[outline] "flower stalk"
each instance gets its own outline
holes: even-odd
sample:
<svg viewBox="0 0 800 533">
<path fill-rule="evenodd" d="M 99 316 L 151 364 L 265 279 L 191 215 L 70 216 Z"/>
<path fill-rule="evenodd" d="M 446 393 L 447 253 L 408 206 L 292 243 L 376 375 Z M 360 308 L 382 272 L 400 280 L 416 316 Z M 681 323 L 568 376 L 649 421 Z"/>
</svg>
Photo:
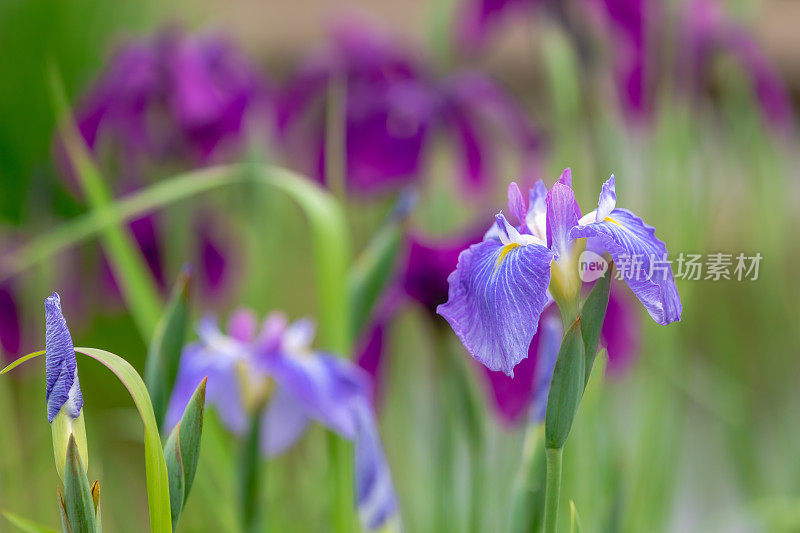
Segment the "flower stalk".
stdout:
<svg viewBox="0 0 800 533">
<path fill-rule="evenodd" d="M 546 475 L 545 508 L 544 511 L 544 533 L 555 533 L 557 529 L 558 510 L 560 494 L 563 448 L 545 448 L 547 470 Z"/>
</svg>

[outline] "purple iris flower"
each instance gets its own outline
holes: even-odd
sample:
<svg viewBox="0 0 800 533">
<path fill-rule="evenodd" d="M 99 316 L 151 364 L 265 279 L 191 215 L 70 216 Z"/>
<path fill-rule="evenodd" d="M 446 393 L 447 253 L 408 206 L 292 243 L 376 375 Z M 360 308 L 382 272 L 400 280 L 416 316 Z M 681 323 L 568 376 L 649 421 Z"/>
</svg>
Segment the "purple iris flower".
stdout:
<svg viewBox="0 0 800 533">
<path fill-rule="evenodd" d="M 397 516 L 397 503 L 391 477 L 382 447 L 369 397 L 369 376 L 357 366 L 342 357 L 313 351 L 310 346 L 314 333 L 314 324 L 306 319 L 289 325 L 282 314 L 274 313 L 267 317 L 260 328 L 254 315 L 248 311 L 237 311 L 231 316 L 227 335 L 222 333 L 211 319 L 203 320 L 198 329 L 199 341 L 186 347 L 182 356 L 178 377 L 168 411 L 166 424 L 171 427 L 177 423 L 196 385 L 207 375 L 207 402 L 216 407 L 222 421 L 233 432 L 241 435 L 246 429 L 250 413 L 268 399 L 261 421 L 261 451 L 269 457 L 283 452 L 299 440 L 312 420 L 355 442 L 356 489 L 359 512 L 364 527 L 371 530 L 378 528 Z"/>
<path fill-rule="evenodd" d="M 325 157 L 326 101 L 330 83 L 341 83 L 344 88 L 345 138 L 347 187 L 353 192 L 368 194 L 394 189 L 418 179 L 424 168 L 435 137 L 442 135 L 453 140 L 461 175 L 468 191 L 483 189 L 492 177 L 497 131 L 503 132 L 521 155 L 521 163 L 524 168 L 534 161 L 540 147 L 539 135 L 518 104 L 494 82 L 476 73 L 460 73 L 441 80 L 435 79 L 420 59 L 389 37 L 363 24 L 349 20 L 335 26 L 330 44 L 322 52 L 311 57 L 287 84 L 278 112 L 280 134 L 289 159 L 304 172 L 324 182 Z"/>
<path fill-rule="evenodd" d="M 52 423 L 56 416 L 62 411 L 72 419 L 77 419 L 84 405 L 79 383 L 75 353 L 71 336 L 61 309 L 60 296 L 54 291 L 45 301 L 46 335 L 46 397 L 48 422 Z"/>
<path fill-rule="evenodd" d="M 511 225 L 502 213 L 496 215 L 496 224 L 490 228 L 482 242 L 471 246 L 460 254 L 457 268 L 449 277 L 449 300 L 437 310 L 450 324 L 472 356 L 490 369 L 512 375 L 514 367 L 527 356 L 531 341 L 538 328 L 539 317 L 551 300 L 548 288 L 561 306 L 564 294 L 578 294 L 580 286 L 575 255 L 582 244 L 578 239 L 586 238 L 591 241 L 590 249 L 604 249 L 611 255 L 625 281 L 656 322 L 665 325 L 680 319 L 681 304 L 664 243 L 655 237 L 655 230 L 630 211 L 616 207 L 615 181 L 613 176 L 603 185 L 597 209 L 582 217 L 571 186 L 571 172 L 567 168 L 549 192 L 541 181 L 531 190 L 527 202 L 514 182 L 509 187 L 509 210 L 519 222 L 518 226 Z"/>
</svg>

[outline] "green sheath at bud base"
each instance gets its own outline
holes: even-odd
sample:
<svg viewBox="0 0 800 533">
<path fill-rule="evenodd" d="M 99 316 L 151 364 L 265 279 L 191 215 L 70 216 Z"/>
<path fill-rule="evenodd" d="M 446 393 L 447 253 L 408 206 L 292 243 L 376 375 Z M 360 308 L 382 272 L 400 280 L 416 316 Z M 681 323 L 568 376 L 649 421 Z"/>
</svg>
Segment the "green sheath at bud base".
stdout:
<svg viewBox="0 0 800 533">
<path fill-rule="evenodd" d="M 64 472 L 64 493 L 59 499 L 63 529 L 72 533 L 96 533 L 96 510 L 95 501 L 80 456 L 74 436 L 70 436 L 67 448 Z"/>
<path fill-rule="evenodd" d="M 88 469 L 88 449 L 83 412 L 83 410 L 77 418 L 72 419 L 66 410 L 61 410 L 51 424 L 51 429 L 55 462 L 59 477 L 64 483 L 65 477 L 64 466 L 66 462 L 68 445 L 70 437 L 73 435 L 75 440 L 82 464 Z"/>
</svg>

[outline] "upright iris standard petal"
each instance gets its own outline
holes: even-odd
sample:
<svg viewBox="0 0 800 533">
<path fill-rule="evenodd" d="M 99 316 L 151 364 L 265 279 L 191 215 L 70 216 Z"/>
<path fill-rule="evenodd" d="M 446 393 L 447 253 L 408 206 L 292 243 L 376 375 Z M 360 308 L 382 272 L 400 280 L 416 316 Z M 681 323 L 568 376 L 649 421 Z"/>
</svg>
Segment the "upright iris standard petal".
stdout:
<svg viewBox="0 0 800 533">
<path fill-rule="evenodd" d="M 550 280 L 550 263 L 554 254 L 542 245 L 509 240 L 506 244 L 490 238 L 462 252 L 456 269 L 449 277 L 449 298 L 447 303 L 438 307 L 437 312 L 447 320 L 472 356 L 491 370 L 499 370 L 513 377 L 513 367 L 527 356 L 529 344 L 538 327 L 538 319 L 548 300 L 546 293 Z M 501 214 L 504 230 L 501 234 L 506 240 L 515 236 Z"/>
<path fill-rule="evenodd" d="M 607 217 L 616 206 L 615 179 L 614 175 L 612 174 L 609 179 L 603 184 L 600 196 L 599 198 L 595 221 L 598 222 L 602 222 Z"/>
<path fill-rule="evenodd" d="M 655 228 L 646 224 L 637 216 L 628 210 L 616 208 L 603 221 L 575 227 L 570 233 L 572 238 L 597 238 L 608 250 L 616 264 L 621 276 L 657 323 L 665 325 L 680 319 L 682 308 L 671 267 L 667 261 L 667 248 L 655 235 Z"/>
<path fill-rule="evenodd" d="M 60 296 L 54 291 L 45 301 L 46 333 L 46 395 L 48 422 L 52 423 L 54 419 L 62 409 L 73 419 L 78 417 L 83 405 L 83 400 L 78 379 L 77 366 L 72 339 L 61 309 Z"/>
<path fill-rule="evenodd" d="M 566 168 L 559 179 L 553 186 L 547 194 L 546 199 L 547 212 L 546 216 L 547 236 L 547 246 L 556 253 L 556 258 L 569 255 L 571 237 L 568 232 L 577 224 L 580 217 L 580 210 L 571 186 L 571 170 Z"/>
<path fill-rule="evenodd" d="M 516 216 L 519 222 L 522 227 L 522 231 L 525 232 L 526 226 L 526 218 L 528 210 L 525 199 L 519 187 L 515 182 L 511 182 L 508 187 L 507 196 L 508 194 L 508 203 L 510 212 L 515 216 Z"/>
</svg>

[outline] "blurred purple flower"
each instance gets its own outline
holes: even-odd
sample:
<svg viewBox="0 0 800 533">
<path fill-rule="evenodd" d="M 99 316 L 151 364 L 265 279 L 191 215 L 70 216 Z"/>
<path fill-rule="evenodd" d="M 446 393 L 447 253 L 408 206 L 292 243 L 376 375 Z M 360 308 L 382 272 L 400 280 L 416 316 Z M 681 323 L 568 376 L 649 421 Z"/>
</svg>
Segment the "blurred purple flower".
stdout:
<svg viewBox="0 0 800 533">
<path fill-rule="evenodd" d="M 408 297 L 422 305 L 432 316 L 436 316 L 436 307 L 446 301 L 448 292 L 447 276 L 454 270 L 457 264 L 459 254 L 470 245 L 481 240 L 484 232 L 471 231 L 463 235 L 437 240 L 415 234 L 409 235 L 408 254 L 402 276 L 402 289 Z"/>
<path fill-rule="evenodd" d="M 209 319 L 202 321 L 198 329 L 199 341 L 186 347 L 183 352 L 178 376 L 165 423 L 171 428 L 178 422 L 196 385 L 207 375 L 207 403 L 215 407 L 225 425 L 237 435 L 245 431 L 248 417 L 263 399 L 270 398 L 261 418 L 261 451 L 267 455 L 280 454 L 293 445 L 304 433 L 310 422 L 315 421 L 355 443 L 356 490 L 359 512 L 364 529 L 374 530 L 397 518 L 397 502 L 369 398 L 369 376 L 347 359 L 311 350 L 314 327 L 310 321 L 302 320 L 289 325 L 282 314 L 274 313 L 267 317 L 259 331 L 255 316 L 250 311 L 237 311 L 231 317 L 226 335 Z"/>
<path fill-rule="evenodd" d="M 635 307 L 635 303 L 627 290 L 621 284 L 613 283 L 604 321 L 601 332 L 601 344 L 606 347 L 608 354 L 607 373 L 612 376 L 621 376 L 629 370 L 639 352 L 641 332 L 641 325 L 640 314 Z"/>
<path fill-rule="evenodd" d="M 207 164 L 220 157 L 227 150 L 241 148 L 257 115 L 268 113 L 269 90 L 258 74 L 237 51 L 219 38 L 188 36 L 179 31 L 166 30 L 151 38 L 132 41 L 120 49 L 110 60 L 106 71 L 88 91 L 76 113 L 79 128 L 90 148 L 97 152 L 106 144 L 113 144 L 120 153 L 119 169 L 123 176 L 141 179 L 145 163 L 178 161 L 193 166 Z"/>
<path fill-rule="evenodd" d="M 541 319 L 542 325 L 535 335 L 528 349 L 528 357 L 515 367 L 514 377 L 510 377 L 503 373 L 484 368 L 496 410 L 500 420 L 510 425 L 527 418 L 538 423 L 544 419 L 545 410 L 549 388 L 563 333 L 563 329 L 557 314 L 551 313 Z"/>
<path fill-rule="evenodd" d="M 679 79 L 689 84 L 689 88 L 693 94 L 699 92 L 707 82 L 711 69 L 711 64 L 716 55 L 720 53 L 730 54 L 740 65 L 748 77 L 766 122 L 773 126 L 786 130 L 791 127 L 793 119 L 793 106 L 782 81 L 753 38 L 745 28 L 727 16 L 721 6 L 713 0 L 689 0 L 683 15 L 680 55 L 678 69 Z"/>
<path fill-rule="evenodd" d="M 451 138 L 456 146 L 462 178 L 470 191 L 480 190 L 487 185 L 492 176 L 492 157 L 498 148 L 491 127 L 504 132 L 522 156 L 523 164 L 530 164 L 539 148 L 539 137 L 520 106 L 492 81 L 476 73 L 455 75 L 443 80 L 435 80 L 419 58 L 386 35 L 362 24 L 349 20 L 335 26 L 330 45 L 307 61 L 287 84 L 278 112 L 279 127 L 289 159 L 303 171 L 324 182 L 325 154 L 326 100 L 330 83 L 342 83 L 345 89 L 345 135 L 347 186 L 351 191 L 367 194 L 385 191 L 419 179 L 435 136 L 440 134 Z"/>
<path fill-rule="evenodd" d="M 21 326 L 18 309 L 12 288 L 10 282 L 3 282 L 0 286 L 0 348 L 2 348 L 2 355 L 6 358 L 15 357 L 19 352 L 21 341 Z"/>
<path fill-rule="evenodd" d="M 257 72 L 237 50 L 219 38 L 206 36 L 190 36 L 176 30 L 165 30 L 153 37 L 131 41 L 112 56 L 105 71 L 83 97 L 76 113 L 79 130 L 92 151 L 117 174 L 117 191 L 130 192 L 141 186 L 154 167 L 194 167 L 231 159 L 242 153 L 251 134 L 272 129 L 271 117 L 273 93 Z M 204 291 L 215 295 L 225 286 L 228 275 L 230 248 L 211 236 L 206 215 L 198 224 L 199 273 Z M 157 215 L 151 214 L 130 222 L 129 227 L 158 286 L 164 289 L 167 285 L 162 254 L 161 232 Z M 103 267 L 116 292 L 116 284 L 106 262 Z M 71 170 L 64 164 L 66 176 L 71 177 Z"/>
<path fill-rule="evenodd" d="M 577 9 L 565 9 L 561 3 L 548 0 L 465 0 L 456 14 L 456 38 L 460 50 L 475 52 L 485 46 L 491 33 L 505 20 L 519 20 L 519 14 L 530 14 L 541 8 L 555 17 L 572 36 L 580 52 L 584 48 L 582 27 L 586 21 L 572 21 L 576 15 L 582 16 L 595 26 L 610 44 L 617 95 L 626 114 L 633 118 L 645 118 L 653 114 L 659 77 L 671 74 L 672 67 L 661 63 L 661 47 L 666 46 L 665 5 L 651 0 L 579 0 Z M 688 0 L 677 24 L 678 62 L 676 74 L 679 84 L 688 82 L 689 94 L 697 94 L 707 80 L 712 60 L 718 53 L 729 53 L 737 60 L 749 78 L 765 118 L 771 125 L 785 129 L 792 123 L 793 107 L 783 83 L 749 32 L 741 25 L 731 20 L 715 0 Z"/>
</svg>

